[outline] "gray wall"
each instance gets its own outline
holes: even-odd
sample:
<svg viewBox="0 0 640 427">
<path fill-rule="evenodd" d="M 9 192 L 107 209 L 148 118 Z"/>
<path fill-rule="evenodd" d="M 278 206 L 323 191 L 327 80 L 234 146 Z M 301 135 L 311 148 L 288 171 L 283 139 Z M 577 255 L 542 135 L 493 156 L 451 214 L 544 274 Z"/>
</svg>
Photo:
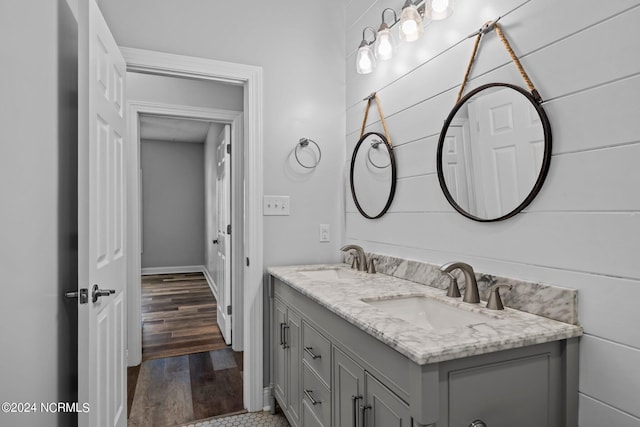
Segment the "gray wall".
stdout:
<svg viewBox="0 0 640 427">
<path fill-rule="evenodd" d="M 166 141 L 156 141 L 142 140 L 141 146 L 142 188 L 142 235 L 143 239 L 142 268 L 204 265 L 205 238 L 204 167 L 204 144 Z"/>
<path fill-rule="evenodd" d="M 4 135 L 0 147 L 0 266 L 2 296 L 0 300 L 0 344 L 1 350 L 0 379 L 0 402 L 73 402 L 77 400 L 77 302 L 64 300 L 63 292 L 77 288 L 77 26 L 74 16 L 65 1 L 38 0 L 34 1 L 8 0 L 0 2 L 0 56 L 3 62 L 0 83 L 0 127 Z M 39 412 L 30 414 L 0 414 L 0 425 L 23 426 L 71 426 L 77 421 L 74 414 L 44 414 Z"/>
<path fill-rule="evenodd" d="M 364 106 L 362 97 L 376 90 L 379 94 L 395 148 L 399 176 L 396 196 L 389 213 L 379 221 L 364 220 L 350 200 L 346 210 L 346 240 L 364 245 L 368 250 L 440 264 L 454 259 L 469 262 L 479 271 L 579 289 L 579 318 L 587 334 L 581 339 L 580 386 L 580 425 L 584 427 L 619 426 L 640 426 L 640 335 L 637 328 L 640 318 L 637 303 L 640 298 L 640 200 L 638 196 L 640 145 L 640 109 L 637 98 L 640 89 L 640 1 L 630 0 L 612 2 L 532 0 L 457 1 L 457 10 L 449 20 L 429 24 L 421 41 L 400 46 L 398 57 L 380 64 L 373 74 L 362 76 L 355 73 L 355 52 L 361 39 L 362 27 L 378 24 L 383 7 L 399 5 L 394 1 L 352 0 L 347 9 L 347 153 L 351 153 L 359 132 Z M 440 128 L 455 100 L 474 42 L 464 38 L 486 21 L 498 17 L 514 49 L 544 99 L 553 134 L 553 148 L 550 172 L 540 194 L 524 212 L 501 223 L 477 223 L 460 216 L 447 202 L 438 184 L 435 155 Z M 525 85 L 495 34 L 489 34 L 483 41 L 468 90 L 484 83 L 500 81 Z M 374 123 L 368 130 L 381 130 L 380 123 Z"/>
</svg>

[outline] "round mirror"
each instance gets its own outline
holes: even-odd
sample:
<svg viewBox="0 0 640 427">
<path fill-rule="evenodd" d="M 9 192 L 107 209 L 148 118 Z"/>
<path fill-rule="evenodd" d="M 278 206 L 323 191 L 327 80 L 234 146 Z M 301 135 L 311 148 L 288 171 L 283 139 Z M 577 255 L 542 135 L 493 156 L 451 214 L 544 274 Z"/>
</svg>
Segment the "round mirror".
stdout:
<svg viewBox="0 0 640 427">
<path fill-rule="evenodd" d="M 539 192 L 548 171 L 551 155 L 551 132 L 548 119 L 541 105 L 525 90 L 519 87 L 502 83 L 492 83 L 475 89 L 465 96 L 456 104 L 446 120 L 439 139 L 437 154 L 437 169 L 440 185 L 449 203 L 461 214 L 476 221 L 497 221 L 511 217 L 527 206 Z"/>
<path fill-rule="evenodd" d="M 364 217 L 371 219 L 379 218 L 387 211 L 394 197 L 396 182 L 396 166 L 392 148 L 383 134 L 371 132 L 363 135 L 356 144 L 351 161 L 350 178 L 350 183 L 353 199 L 358 210 Z"/>
</svg>

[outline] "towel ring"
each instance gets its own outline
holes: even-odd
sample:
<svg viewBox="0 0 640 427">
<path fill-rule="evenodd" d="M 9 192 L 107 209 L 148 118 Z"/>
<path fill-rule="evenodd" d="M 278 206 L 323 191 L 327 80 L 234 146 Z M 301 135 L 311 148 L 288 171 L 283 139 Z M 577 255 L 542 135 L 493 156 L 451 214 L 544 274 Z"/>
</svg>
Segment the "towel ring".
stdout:
<svg viewBox="0 0 640 427">
<path fill-rule="evenodd" d="M 299 141 L 294 150 L 294 154 L 297 162 L 304 168 L 309 169 L 314 169 L 320 162 L 322 154 L 319 145 L 314 141 L 308 138 L 304 137 L 299 139 Z M 300 147 L 304 148 L 309 146 L 309 142 L 310 143 L 314 144 L 318 152 L 318 156 L 316 162 L 312 165 L 304 164 L 300 159 L 298 155 L 298 151 Z"/>
<path fill-rule="evenodd" d="M 391 159 L 389 159 L 389 163 L 385 165 L 381 166 L 375 163 L 371 158 L 371 150 L 374 149 L 378 149 L 379 145 L 383 143 L 381 140 L 373 140 L 367 154 L 368 161 L 375 167 L 379 169 L 384 169 L 390 166 L 391 164 Z"/>
</svg>

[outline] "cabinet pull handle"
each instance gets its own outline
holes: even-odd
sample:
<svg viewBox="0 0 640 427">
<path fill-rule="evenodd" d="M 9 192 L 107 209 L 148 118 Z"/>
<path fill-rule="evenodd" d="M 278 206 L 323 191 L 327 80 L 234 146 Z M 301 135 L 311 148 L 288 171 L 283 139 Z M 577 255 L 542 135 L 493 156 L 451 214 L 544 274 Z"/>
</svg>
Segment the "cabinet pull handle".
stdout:
<svg viewBox="0 0 640 427">
<path fill-rule="evenodd" d="M 311 393 L 312 393 L 312 390 L 304 389 L 304 393 L 313 405 L 321 404 L 323 402 L 314 399 L 314 398 Z"/>
<path fill-rule="evenodd" d="M 358 427 L 357 424 L 357 411 L 358 403 L 357 405 L 358 400 L 362 399 L 362 396 L 351 395 L 352 403 L 352 414 L 353 418 L 352 427 Z"/>
<path fill-rule="evenodd" d="M 283 326 L 284 333 L 283 331 L 283 348 L 285 349 L 289 348 L 288 341 L 288 335 L 289 325 L 285 324 Z"/>
<path fill-rule="evenodd" d="M 304 347 L 304 351 L 308 354 L 309 354 L 312 359 L 317 359 L 321 358 L 321 355 L 319 354 L 315 354 L 312 350 L 314 349 L 311 347 Z"/>
<path fill-rule="evenodd" d="M 284 334 L 283 329 L 286 323 L 282 322 L 280 324 L 280 345 L 283 349 L 284 347 Z"/>
<path fill-rule="evenodd" d="M 366 427 L 366 411 L 369 409 L 371 409 L 371 405 L 361 405 L 360 407 L 361 411 L 362 427 Z"/>
</svg>

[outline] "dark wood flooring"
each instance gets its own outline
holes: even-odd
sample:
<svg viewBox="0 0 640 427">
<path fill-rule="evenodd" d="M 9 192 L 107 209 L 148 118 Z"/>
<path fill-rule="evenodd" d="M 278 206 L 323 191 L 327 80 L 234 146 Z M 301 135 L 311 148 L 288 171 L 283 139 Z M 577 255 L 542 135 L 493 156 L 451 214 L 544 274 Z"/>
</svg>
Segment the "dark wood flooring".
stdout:
<svg viewBox="0 0 640 427">
<path fill-rule="evenodd" d="M 221 350 L 144 361 L 139 367 L 129 368 L 128 388 L 129 408 L 128 427 L 165 427 L 178 425 L 224 414 L 243 412 L 242 395 L 242 352 L 234 352 L 229 347 Z"/>
<path fill-rule="evenodd" d="M 152 275 L 142 277 L 142 292 L 141 296 L 143 360 L 162 358 L 220 349 L 227 347 L 218 327 L 216 317 L 217 304 L 203 273 L 184 273 L 186 274 Z"/>
<path fill-rule="evenodd" d="M 143 363 L 139 366 L 128 368 L 128 380 L 127 384 L 129 427 L 151 427 L 173 426 L 219 415 L 243 411 L 242 386 L 243 352 L 235 352 L 225 344 L 217 324 L 216 314 L 217 304 L 202 273 L 142 276 Z"/>
</svg>

